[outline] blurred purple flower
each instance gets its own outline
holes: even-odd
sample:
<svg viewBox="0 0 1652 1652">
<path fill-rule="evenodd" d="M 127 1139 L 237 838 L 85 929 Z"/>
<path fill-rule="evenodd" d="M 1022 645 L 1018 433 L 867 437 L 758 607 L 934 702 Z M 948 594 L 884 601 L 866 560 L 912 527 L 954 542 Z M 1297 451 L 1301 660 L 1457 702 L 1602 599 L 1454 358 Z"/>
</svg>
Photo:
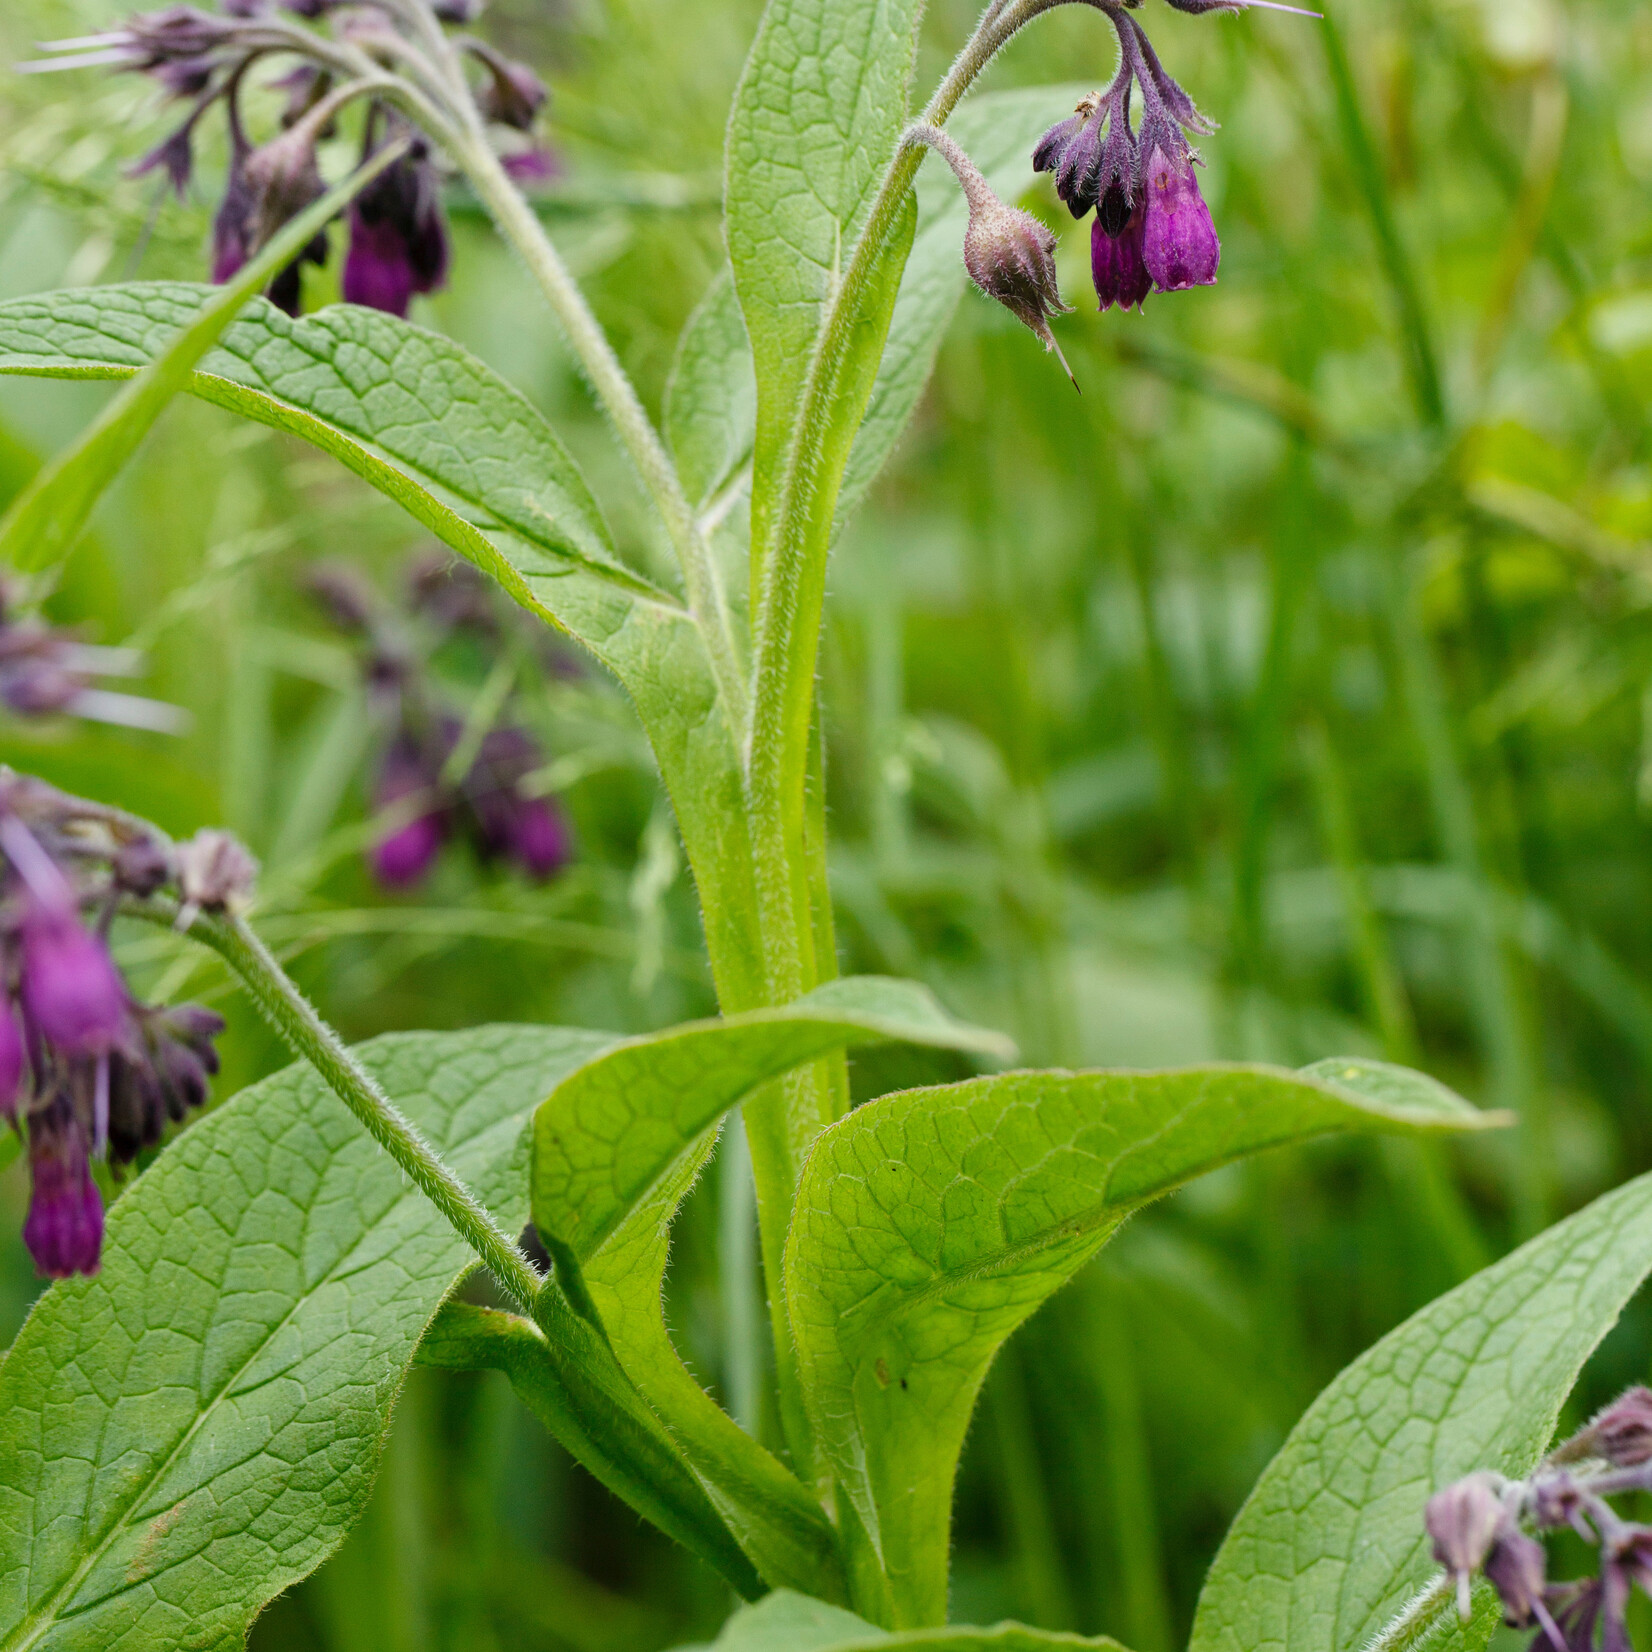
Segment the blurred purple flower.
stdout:
<svg viewBox="0 0 1652 1652">
<path fill-rule="evenodd" d="M 60 1094 L 30 1116 L 28 1142 L 32 1189 L 22 1235 L 40 1273 L 51 1278 L 97 1273 L 103 1232 L 103 1203 L 91 1175 L 87 1134 L 66 1096 Z"/>
</svg>

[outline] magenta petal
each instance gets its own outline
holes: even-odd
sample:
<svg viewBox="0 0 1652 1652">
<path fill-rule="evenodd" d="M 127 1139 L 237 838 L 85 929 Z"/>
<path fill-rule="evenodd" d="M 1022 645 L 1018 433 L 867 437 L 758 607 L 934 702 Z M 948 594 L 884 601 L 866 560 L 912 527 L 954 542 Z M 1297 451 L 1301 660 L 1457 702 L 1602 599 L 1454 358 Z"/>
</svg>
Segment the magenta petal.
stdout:
<svg viewBox="0 0 1652 1652">
<path fill-rule="evenodd" d="M 571 833 L 562 814 L 545 798 L 529 798 L 517 804 L 509 835 L 509 854 L 533 879 L 547 879 L 568 862 L 572 853 Z"/>
<path fill-rule="evenodd" d="M 22 1235 L 41 1275 L 55 1278 L 98 1272 L 104 1221 L 101 1198 L 92 1179 L 84 1133 L 61 1101 L 35 1117 L 30 1130 L 32 1196 Z"/>
<path fill-rule="evenodd" d="M 126 1029 L 126 991 L 104 941 L 86 929 L 74 912 L 37 903 L 24 920 L 21 992 L 26 1009 L 49 1041 L 67 1054 L 90 1054 L 109 1050 L 121 1042 Z"/>
<path fill-rule="evenodd" d="M 1116 304 L 1124 310 L 1141 305 L 1152 289 L 1153 283 L 1143 257 L 1143 212 L 1134 211 L 1116 236 L 1108 234 L 1099 215 L 1092 223 L 1092 277 L 1102 312 Z"/>
<path fill-rule="evenodd" d="M 388 888 L 401 889 L 412 887 L 423 879 L 441 850 L 445 835 L 440 816 L 427 815 L 414 820 L 376 845 L 371 856 L 372 872 L 377 881 Z"/>
<path fill-rule="evenodd" d="M 1173 162 L 1156 147 L 1148 161 L 1144 179 L 1143 262 L 1160 291 L 1173 291 L 1215 283 L 1220 259 L 1220 243 L 1190 161 Z"/>
</svg>

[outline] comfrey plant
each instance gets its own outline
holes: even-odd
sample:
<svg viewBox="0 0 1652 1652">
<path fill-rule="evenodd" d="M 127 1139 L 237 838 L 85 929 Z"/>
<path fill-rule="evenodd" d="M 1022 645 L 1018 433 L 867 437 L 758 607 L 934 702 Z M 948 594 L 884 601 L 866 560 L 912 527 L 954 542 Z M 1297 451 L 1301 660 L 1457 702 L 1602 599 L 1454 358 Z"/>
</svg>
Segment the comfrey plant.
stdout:
<svg viewBox="0 0 1652 1652">
<path fill-rule="evenodd" d="M 262 1605 L 325 1558 L 360 1511 L 409 1364 L 498 1371 L 580 1463 L 754 1602 L 729 1632 L 746 1652 L 837 1647 L 1052 1648 L 1075 1641 L 1023 1628 L 945 1630 L 954 1472 L 983 1379 L 1003 1342 L 1138 1209 L 1213 1166 L 1331 1132 L 1454 1133 L 1496 1123 L 1421 1074 L 1362 1060 L 1141 1072 L 1011 1071 L 1004 1039 L 952 1019 L 913 982 L 837 977 L 816 667 L 830 546 L 900 436 L 967 275 L 1053 346 L 1053 235 L 1014 207 L 1034 151 L 1091 231 L 1103 304 L 1209 282 L 1219 254 L 1185 135 L 1203 127 L 1125 4 L 1096 0 L 1123 45 L 1118 75 L 1069 118 L 1073 91 L 976 89 L 997 51 L 1058 0 L 994 0 L 914 120 L 917 0 L 769 0 L 733 103 L 724 196 L 728 266 L 686 326 L 658 428 L 512 174 L 539 85 L 468 33 L 471 6 L 422 0 L 234 4 L 215 14 L 177 7 L 55 51 L 50 61 L 142 70 L 194 104 L 157 163 L 186 178 L 196 104 L 229 112 L 232 163 L 216 237 L 221 284 L 127 283 L 0 304 L 0 372 L 126 381 L 76 446 L 45 468 L 0 523 L 0 562 L 43 578 L 70 552 L 99 495 L 178 391 L 311 443 L 388 497 L 535 618 L 574 639 L 626 688 L 652 747 L 694 877 L 720 1016 L 636 1038 L 541 1025 L 395 1035 L 349 1050 L 260 942 L 243 860 L 220 835 L 135 877 L 119 869 L 117 816 L 54 802 L 113 834 L 82 857 L 86 826 L 8 815 L 9 993 L 46 1036 L 18 1117 L 53 1211 L 52 1264 L 82 1272 L 47 1289 L 0 1368 L 0 1649 L 238 1645 Z M 1450 1623 L 1460 1579 L 1435 1567 L 1420 1522 L 1430 1488 L 1482 1468 L 1519 1481 L 1539 1463 L 1576 1372 L 1652 1265 L 1652 1183 L 1615 1192 L 1422 1311 L 1331 1384 L 1260 1480 L 1209 1575 L 1192 1635 L 1195 1652 L 1413 1647 Z M 462 177 L 514 248 L 558 320 L 652 507 L 655 543 L 617 542 L 599 502 L 542 413 L 487 366 L 398 313 L 446 267 L 434 169 Z M 128 1004 L 97 932 L 111 908 L 215 948 L 301 1061 L 191 1123 L 110 1208 L 94 1277 L 85 1163 L 100 1139 L 147 1142 L 210 1066 L 205 1021 Z M 750 1157 L 768 1325 L 730 1356 L 773 1379 L 766 1423 L 743 1428 L 678 1358 L 661 1304 L 672 1219 L 733 1114 Z M 356 613 L 393 751 L 489 831 L 483 796 L 535 797 L 514 755 L 502 786 L 481 794 L 382 619 Z M 972 1053 L 978 1076 L 849 1106 L 846 1051 L 890 1039 Z M 293 274 L 341 213 L 349 219 L 352 302 L 295 319 Z M 411 877 L 452 823 L 414 795 L 384 872 Z M 238 98 L 267 64 L 293 99 L 286 129 L 254 144 Z M 329 189 L 318 144 L 333 124 L 359 164 Z M 1484 1587 L 1467 1635 L 1481 1645 L 1496 1613 Z M 498 838 L 531 862 L 520 811 Z M 933 147 L 963 186 L 918 174 Z"/>
</svg>

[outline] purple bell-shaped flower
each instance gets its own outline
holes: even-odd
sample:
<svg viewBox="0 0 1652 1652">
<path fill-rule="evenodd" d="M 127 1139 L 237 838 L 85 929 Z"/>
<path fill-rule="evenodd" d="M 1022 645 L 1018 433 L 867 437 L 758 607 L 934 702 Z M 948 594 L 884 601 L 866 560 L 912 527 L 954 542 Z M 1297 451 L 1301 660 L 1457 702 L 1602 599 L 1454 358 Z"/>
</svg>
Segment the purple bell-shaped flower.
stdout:
<svg viewBox="0 0 1652 1652">
<path fill-rule="evenodd" d="M 1220 243 L 1209 210 L 1200 192 L 1190 156 L 1170 157 L 1161 146 L 1151 148 L 1143 172 L 1142 258 L 1158 290 L 1169 292 L 1215 283 L 1220 259 Z"/>
<path fill-rule="evenodd" d="M 449 262 L 449 239 L 439 197 L 437 177 L 426 146 L 421 141 L 358 196 L 349 213 L 349 247 L 343 272 L 342 292 L 346 301 L 374 308 L 405 318 L 413 296 L 433 292 L 445 283 Z"/>
<path fill-rule="evenodd" d="M 1143 254 L 1145 212 L 1131 204 L 1116 185 L 1101 198 L 1092 227 L 1092 278 L 1102 312 L 1117 304 L 1122 310 L 1140 306 L 1154 287 Z"/>
<path fill-rule="evenodd" d="M 32 897 L 21 928 L 23 958 L 20 995 L 26 1011 L 45 1038 L 66 1055 L 101 1055 L 125 1042 L 128 1031 L 128 995 L 104 940 L 84 927 L 72 905 L 62 905 Z"/>
<path fill-rule="evenodd" d="M 28 1143 L 33 1188 L 22 1235 L 41 1275 L 62 1279 L 76 1273 L 93 1274 L 98 1270 L 104 1222 L 102 1201 L 90 1172 L 88 1138 L 67 1097 L 61 1094 L 30 1116 Z"/>
</svg>

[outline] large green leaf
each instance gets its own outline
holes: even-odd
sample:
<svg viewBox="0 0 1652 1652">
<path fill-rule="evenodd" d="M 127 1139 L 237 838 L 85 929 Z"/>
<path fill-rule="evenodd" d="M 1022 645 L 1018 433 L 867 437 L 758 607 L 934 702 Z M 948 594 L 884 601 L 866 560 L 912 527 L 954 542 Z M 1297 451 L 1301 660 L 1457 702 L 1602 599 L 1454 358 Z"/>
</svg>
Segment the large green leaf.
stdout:
<svg viewBox="0 0 1652 1652">
<path fill-rule="evenodd" d="M 1101 1246 L 1130 1212 L 1198 1174 L 1251 1152 L 1333 1131 L 1457 1130 L 1491 1121 L 1424 1076 L 1370 1062 L 1336 1061 L 1295 1073 L 1276 1068 L 1223 1065 L 1167 1072 L 1015 1073 L 892 1095 L 862 1107 L 821 1134 L 804 1172 L 788 1244 L 786 1284 L 799 1360 L 819 1440 L 889 1582 L 886 1602 L 859 1601 L 898 1628 L 943 1621 L 952 1482 L 969 1415 L 992 1357 L 1007 1335 Z"/>
<path fill-rule="evenodd" d="M 738 743 L 720 706 L 702 637 L 681 604 L 622 564 L 582 477 L 547 422 L 525 397 L 453 342 L 378 311 L 336 305 L 297 322 L 257 299 L 202 361 L 185 388 L 205 400 L 314 443 L 393 499 L 438 537 L 497 579 L 518 602 L 581 639 L 626 684 L 649 735 L 676 810 L 706 910 L 710 951 L 720 986 L 733 1001 L 757 1002 L 762 973 L 744 919 L 755 906 Z M 0 373 L 117 380 L 134 375 L 196 315 L 215 289 L 183 283 L 140 283 L 48 294 L 0 304 Z"/>
<path fill-rule="evenodd" d="M 770 0 L 737 89 L 727 142 L 726 221 L 731 263 L 752 346 L 758 386 L 753 540 L 762 544 L 774 489 L 817 351 L 821 325 L 905 119 L 921 0 Z"/>
<path fill-rule="evenodd" d="M 51 1649 L 235 1645 L 260 1606 L 324 1559 L 365 1504 L 396 1393 L 418 1338 L 449 1289 L 475 1262 L 463 1243 L 307 1067 L 294 1067 L 245 1091 L 185 1132 L 111 1209 L 101 1274 L 53 1285 L 34 1309 L 0 1370 L 0 1647 Z M 363 1046 L 362 1057 L 389 1093 L 508 1225 L 526 1217 L 524 1124 L 539 1096 L 607 1040 L 600 1035 L 559 1029 L 490 1028 L 454 1035 L 395 1035 Z"/>
<path fill-rule="evenodd" d="M 1088 1648 L 1122 1652 L 1117 1641 L 1033 1629 L 1020 1624 L 1004 1623 L 986 1629 L 957 1626 L 891 1633 L 837 1607 L 787 1591 L 777 1591 L 755 1605 L 740 1609 L 724 1626 L 714 1646 L 716 1652 L 860 1652 L 873 1648 L 894 1652 L 907 1648 L 922 1648 L 929 1652 L 1056 1652 L 1060 1649 Z M 684 1648 L 677 1652 L 712 1652 L 712 1648 Z"/>
<path fill-rule="evenodd" d="M 841 530 L 888 459 L 910 419 L 932 371 L 935 357 L 967 282 L 961 254 L 968 209 L 954 176 L 937 155 L 927 158 L 917 182 L 918 228 L 901 282 L 886 345 L 870 399 L 850 453 L 837 504 L 837 532 Z M 1032 183 L 1031 153 L 1043 131 L 1067 113 L 1087 88 L 1076 85 L 1017 89 L 976 95 L 960 106 L 946 125 L 1000 195 L 1013 201 Z"/>
<path fill-rule="evenodd" d="M 1423 1504 L 1443 1484 L 1481 1467 L 1522 1478 L 1546 1450 L 1580 1368 L 1652 1269 L 1652 1177 L 1643 1177 L 1603 1197 L 1421 1310 L 1348 1367 L 1313 1404 L 1263 1475 L 1236 1520 L 1207 1579 L 1195 1620 L 1191 1652 L 1340 1652 L 1365 1645 L 1437 1571 L 1422 1524 Z M 1429 1618 L 1447 1628 L 1455 1617 L 1447 1590 L 1419 1613 L 1419 1645 Z M 1483 1647 L 1497 1615 L 1482 1611 L 1461 1640 Z"/>
<path fill-rule="evenodd" d="M 813 1494 L 731 1420 L 701 1389 L 675 1353 L 662 1316 L 661 1290 L 673 1216 L 711 1148 L 720 1116 L 759 1086 L 830 1050 L 892 1040 L 1007 1056 L 1011 1048 L 998 1036 L 956 1023 L 914 982 L 851 977 L 830 983 L 790 1005 L 686 1025 L 615 1046 L 561 1081 L 536 1114 L 531 1198 L 536 1226 L 549 1245 L 579 1268 L 621 1363 L 680 1440 L 727 1525 L 767 1580 L 839 1598 L 844 1588 L 836 1541 Z"/>
</svg>

